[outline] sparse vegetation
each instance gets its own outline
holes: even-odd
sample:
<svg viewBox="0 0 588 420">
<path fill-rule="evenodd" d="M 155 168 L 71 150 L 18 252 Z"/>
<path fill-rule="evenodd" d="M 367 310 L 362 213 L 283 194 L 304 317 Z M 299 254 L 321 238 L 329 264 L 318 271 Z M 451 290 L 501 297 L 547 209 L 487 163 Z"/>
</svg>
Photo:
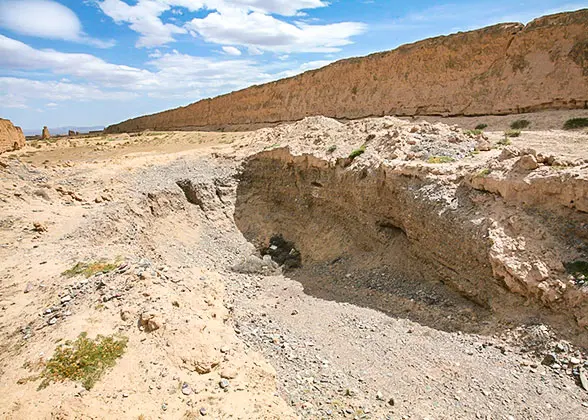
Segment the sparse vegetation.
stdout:
<svg viewBox="0 0 588 420">
<path fill-rule="evenodd" d="M 524 119 L 520 119 L 520 120 L 513 121 L 510 125 L 510 128 L 514 130 L 521 130 L 530 126 L 530 121 Z"/>
<path fill-rule="evenodd" d="M 351 91 L 353 95 L 357 95 L 358 91 L 358 90 L 357 86 L 354 86 Z"/>
<path fill-rule="evenodd" d="M 488 127 L 488 125 L 484 123 L 482 123 L 478 124 L 475 128 L 477 130 L 483 130 Z"/>
<path fill-rule="evenodd" d="M 473 137 L 478 136 L 484 133 L 483 132 L 481 129 L 475 129 L 473 130 L 467 130 L 466 129 L 465 134 Z"/>
<path fill-rule="evenodd" d="M 337 148 L 337 146 L 335 145 L 330 146 L 327 150 L 327 153 L 331 153 L 330 154 L 334 152 Z"/>
<path fill-rule="evenodd" d="M 492 171 L 490 168 L 484 168 L 475 176 L 479 177 L 483 177 L 484 178 L 488 176 Z"/>
<path fill-rule="evenodd" d="M 359 156 L 365 153 L 365 144 L 358 149 L 354 150 L 350 153 L 349 158 L 353 160 L 354 159 Z"/>
<path fill-rule="evenodd" d="M 504 138 L 498 141 L 497 144 L 503 146 L 507 146 L 512 144 L 511 140 L 509 139 L 507 134 L 505 132 Z"/>
<path fill-rule="evenodd" d="M 88 278 L 100 272 L 105 273 L 115 270 L 119 265 L 119 261 L 110 262 L 102 260 L 101 261 L 89 262 L 80 262 L 76 263 L 73 267 L 63 272 L 62 275 L 66 277 L 73 277 L 79 275 L 83 275 Z"/>
<path fill-rule="evenodd" d="M 91 389 L 107 369 L 112 367 L 116 364 L 116 360 L 124 354 L 127 344 L 127 337 L 104 336 L 99 335 L 93 340 L 88 338 L 86 333 L 81 333 L 75 341 L 68 341 L 57 347 L 55 353 L 47 362 L 43 371 L 39 377 L 44 378 L 38 388 L 43 389 L 53 382 L 61 382 L 65 380 L 81 381 L 85 389 Z"/>
<path fill-rule="evenodd" d="M 569 130 L 583 128 L 588 127 L 588 118 L 571 118 L 573 119 L 568 119 L 564 124 L 563 128 L 566 130 Z"/>
<path fill-rule="evenodd" d="M 519 130 L 509 130 L 505 131 L 505 136 L 513 138 L 518 137 L 521 135 L 521 131 Z"/>
<path fill-rule="evenodd" d="M 428 158 L 427 163 L 433 164 L 437 164 L 450 163 L 455 161 L 455 159 L 451 157 L 447 156 L 432 156 Z"/>
</svg>

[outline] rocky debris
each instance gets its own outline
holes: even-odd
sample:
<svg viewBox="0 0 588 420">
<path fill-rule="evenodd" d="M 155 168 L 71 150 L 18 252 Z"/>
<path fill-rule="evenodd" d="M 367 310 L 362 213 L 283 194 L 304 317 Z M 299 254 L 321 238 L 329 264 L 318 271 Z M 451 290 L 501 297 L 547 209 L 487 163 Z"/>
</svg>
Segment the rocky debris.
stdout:
<svg viewBox="0 0 588 420">
<path fill-rule="evenodd" d="M 244 258 L 232 267 L 232 270 L 238 273 L 249 274 L 260 274 L 271 275 L 275 273 L 279 266 L 278 263 L 274 262 L 269 255 L 264 257 L 263 259 L 255 255 L 251 255 Z"/>
<path fill-rule="evenodd" d="M 150 311 L 146 311 L 141 314 L 139 320 L 139 328 L 146 332 L 152 332 L 157 330 L 161 328 L 162 322 L 158 314 L 154 312 Z"/>
<path fill-rule="evenodd" d="M 237 377 L 238 373 L 236 369 L 230 367 L 226 367 L 222 369 L 220 373 L 221 378 L 226 379 L 234 379 Z"/>
<path fill-rule="evenodd" d="M 517 148 L 513 146 L 508 146 L 504 148 L 503 148 L 499 156 L 498 157 L 498 161 L 502 161 L 510 159 L 517 157 L 521 155 L 521 151 Z"/>
<path fill-rule="evenodd" d="M 0 154 L 5 152 L 17 150 L 23 148 L 25 145 L 25 137 L 23 133 L 21 128 L 13 125 L 11 121 L 4 119 L 0 119 Z"/>
<path fill-rule="evenodd" d="M 49 130 L 47 126 L 44 126 L 42 132 L 41 139 L 43 140 L 47 140 L 51 138 L 51 136 Z"/>
<path fill-rule="evenodd" d="M 537 169 L 539 165 L 534 155 L 526 154 L 521 157 L 515 162 L 514 167 L 515 170 L 530 171 Z"/>
<path fill-rule="evenodd" d="M 188 383 L 183 382 L 181 389 L 182 394 L 186 395 L 187 396 L 191 394 L 192 394 L 192 390 Z"/>
<path fill-rule="evenodd" d="M 477 141 L 458 127 L 439 123 L 432 124 L 425 121 L 411 123 L 394 117 L 372 118 L 348 122 L 344 124 L 328 118 L 319 116 L 306 118 L 295 123 L 282 125 L 271 129 L 261 129 L 249 135 L 249 142 L 262 150 L 272 149 L 287 146 L 292 154 L 309 153 L 333 161 L 340 159 L 348 159 L 355 151 L 362 150 L 361 160 L 374 164 L 381 162 L 398 160 L 403 161 L 420 160 L 435 163 L 462 159 L 471 155 L 478 148 Z"/>
<path fill-rule="evenodd" d="M 40 233 L 47 232 L 48 229 L 47 229 L 46 225 L 45 225 L 40 222 L 34 222 L 33 225 L 33 230 Z"/>
<path fill-rule="evenodd" d="M 202 375 L 210 373 L 214 368 L 220 364 L 220 362 L 215 360 L 208 360 L 206 361 L 196 361 L 193 366 L 195 371 L 200 374 Z"/>
<path fill-rule="evenodd" d="M 76 192 L 69 190 L 68 190 L 61 186 L 59 186 L 55 188 L 56 191 L 65 196 L 69 196 L 70 197 L 76 201 L 80 202 L 84 201 Z"/>
</svg>

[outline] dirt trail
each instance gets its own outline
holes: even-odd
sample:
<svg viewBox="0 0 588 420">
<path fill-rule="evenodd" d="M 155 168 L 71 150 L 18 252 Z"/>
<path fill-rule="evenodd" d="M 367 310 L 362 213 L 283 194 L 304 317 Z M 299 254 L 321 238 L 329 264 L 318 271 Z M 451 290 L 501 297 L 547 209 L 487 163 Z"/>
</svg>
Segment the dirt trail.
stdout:
<svg viewBox="0 0 588 420">
<path fill-rule="evenodd" d="M 483 140 L 496 145 L 503 133 L 488 133 L 486 141 L 450 128 L 380 119 L 342 125 L 331 120 L 309 119 L 296 125 L 247 133 L 152 133 L 42 142 L 2 157 L 0 200 L 0 417 L 10 419 L 41 418 L 199 418 L 284 419 L 288 418 L 459 419 L 582 419 L 588 414 L 588 393 L 580 384 L 579 372 L 588 368 L 588 360 L 581 346 L 586 333 L 576 322 L 585 302 L 570 284 L 555 302 L 543 301 L 530 291 L 492 283 L 493 267 L 471 267 L 469 278 L 478 278 L 477 291 L 501 295 L 490 304 L 465 287 L 460 275 L 437 278 L 434 259 L 418 260 L 418 235 L 403 216 L 389 225 L 383 219 L 373 234 L 367 209 L 354 213 L 332 197 L 346 198 L 336 190 L 324 210 L 334 223 L 313 223 L 304 213 L 286 212 L 289 197 L 301 205 L 313 205 L 329 185 L 326 166 L 306 172 L 292 162 L 311 152 L 317 161 L 342 159 L 342 173 L 365 180 L 378 179 L 371 168 L 395 159 L 414 182 L 431 181 L 441 210 L 454 190 L 462 203 L 465 174 L 492 169 L 479 188 L 479 204 L 471 204 L 472 218 L 481 210 L 509 219 L 518 214 L 518 234 L 530 238 L 527 222 L 542 230 L 555 227 L 566 216 L 568 229 L 550 232 L 520 255 L 520 259 L 538 255 L 540 246 L 549 246 L 558 258 L 585 258 L 581 229 L 588 226 L 582 200 L 563 203 L 564 191 L 529 205 L 541 215 L 526 211 L 516 200 L 529 200 L 518 186 L 514 195 L 502 190 L 502 180 L 524 154 L 501 161 L 505 146 L 472 154 Z M 59 343 L 76 338 L 80 333 L 127 336 L 129 345 L 120 360 L 88 392 L 76 381 L 57 382 L 40 391 L 37 376 Z M 511 141 L 518 151 L 534 145 L 537 154 L 551 154 L 563 165 L 541 166 L 534 181 L 567 176 L 579 195 L 586 176 L 586 134 L 527 132 Z M 302 254 L 302 267 L 282 272 L 270 258 L 261 258 L 262 236 L 286 233 Z M 61 275 L 77 261 L 117 261 L 115 271 L 89 277 Z M 364 153 L 352 163 L 344 159 L 372 134 Z M 257 186 L 259 181 L 285 191 L 280 200 Z M 457 160 L 446 164 L 425 163 L 429 157 L 444 154 Z M 505 301 L 521 303 L 521 311 L 507 316 Z M 157 329 L 149 332 L 138 324 L 149 315 Z M 256 161 L 261 165 L 261 181 L 250 175 Z M 543 149 L 547 135 L 561 140 Z M 458 254 L 468 246 L 466 240 L 451 253 Z M 471 248 L 472 255 L 486 255 L 483 249 Z M 298 175 L 292 180 L 282 164 Z M 385 130 L 398 141 L 382 137 Z M 362 198 L 371 203 L 367 189 Z"/>
</svg>

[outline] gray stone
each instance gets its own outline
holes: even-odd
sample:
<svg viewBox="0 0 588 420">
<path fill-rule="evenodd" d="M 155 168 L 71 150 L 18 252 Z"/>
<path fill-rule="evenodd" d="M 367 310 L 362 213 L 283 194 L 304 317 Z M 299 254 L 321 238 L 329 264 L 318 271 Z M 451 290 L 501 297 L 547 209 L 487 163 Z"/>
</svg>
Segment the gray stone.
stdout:
<svg viewBox="0 0 588 420">
<path fill-rule="evenodd" d="M 191 388 L 188 384 L 184 382 L 182 386 L 181 390 L 184 395 L 190 395 L 192 393 L 192 389 Z"/>
</svg>

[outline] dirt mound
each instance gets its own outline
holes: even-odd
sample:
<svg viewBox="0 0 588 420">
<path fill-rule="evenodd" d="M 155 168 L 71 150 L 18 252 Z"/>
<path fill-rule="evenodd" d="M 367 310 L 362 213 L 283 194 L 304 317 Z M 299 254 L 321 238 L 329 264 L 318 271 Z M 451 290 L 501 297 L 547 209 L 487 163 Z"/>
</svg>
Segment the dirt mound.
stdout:
<svg viewBox="0 0 588 420">
<path fill-rule="evenodd" d="M 344 124 L 326 117 L 309 117 L 295 123 L 282 125 L 275 128 L 260 129 L 248 135 L 251 146 L 269 149 L 287 146 L 295 153 L 311 153 L 315 156 L 347 158 L 357 155 L 363 155 L 375 161 L 396 160 L 439 160 L 448 162 L 461 159 L 472 153 L 477 147 L 479 136 L 470 134 L 457 127 L 439 123 L 431 124 L 425 121 L 413 123 L 393 117 L 375 118 L 352 121 Z"/>
<path fill-rule="evenodd" d="M 400 47 L 395 50 L 337 62 L 319 70 L 311 71 L 295 77 L 250 88 L 153 115 L 140 117 L 107 128 L 107 132 L 129 132 L 150 129 L 162 130 L 185 129 L 246 129 L 262 124 L 299 120 L 309 115 L 323 115 L 335 118 L 353 119 L 372 116 L 395 115 L 466 115 L 503 114 L 550 109 L 565 109 L 585 108 L 588 100 L 588 63 L 585 58 L 588 41 L 588 8 L 572 13 L 565 13 L 539 18 L 525 26 L 518 23 L 506 23 L 474 31 L 429 39 Z"/>
<path fill-rule="evenodd" d="M 20 127 L 14 126 L 11 121 L 4 119 L 0 119 L 0 153 L 21 149 L 25 144 L 25 137 Z"/>
</svg>

